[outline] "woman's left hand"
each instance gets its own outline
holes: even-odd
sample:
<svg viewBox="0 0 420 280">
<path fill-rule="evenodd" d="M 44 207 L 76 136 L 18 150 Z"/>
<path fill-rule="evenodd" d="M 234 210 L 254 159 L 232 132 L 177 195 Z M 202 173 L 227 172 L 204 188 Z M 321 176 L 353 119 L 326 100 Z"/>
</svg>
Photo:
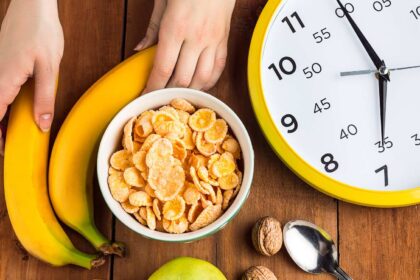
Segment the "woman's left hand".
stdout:
<svg viewBox="0 0 420 280">
<path fill-rule="evenodd" d="M 153 68 L 144 92 L 148 92 L 166 87 L 186 87 L 207 90 L 214 86 L 222 73 L 225 66 L 227 55 L 227 47 L 231 18 L 236 0 L 155 0 L 154 8 L 146 36 L 137 46 L 135 50 L 139 51 L 157 43 L 157 50 Z"/>
</svg>

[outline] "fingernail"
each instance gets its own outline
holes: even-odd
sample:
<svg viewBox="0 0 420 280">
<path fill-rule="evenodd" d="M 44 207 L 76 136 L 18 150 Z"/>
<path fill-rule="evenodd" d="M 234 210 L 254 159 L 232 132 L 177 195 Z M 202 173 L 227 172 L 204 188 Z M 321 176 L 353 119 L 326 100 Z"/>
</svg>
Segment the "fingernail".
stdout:
<svg viewBox="0 0 420 280">
<path fill-rule="evenodd" d="M 50 114 L 44 114 L 40 116 L 39 121 L 39 126 L 41 130 L 41 131 L 45 132 L 49 132 L 51 125 L 52 120 L 52 115 Z"/>
<path fill-rule="evenodd" d="M 139 51 L 142 50 L 142 49 L 144 46 L 146 42 L 146 38 L 144 38 L 134 49 L 135 51 Z"/>
</svg>

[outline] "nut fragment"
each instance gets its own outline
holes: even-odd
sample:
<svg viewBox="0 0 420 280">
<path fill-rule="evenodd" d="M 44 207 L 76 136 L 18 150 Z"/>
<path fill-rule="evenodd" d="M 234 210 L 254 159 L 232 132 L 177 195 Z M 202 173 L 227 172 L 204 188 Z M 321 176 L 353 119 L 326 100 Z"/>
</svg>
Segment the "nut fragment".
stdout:
<svg viewBox="0 0 420 280">
<path fill-rule="evenodd" d="M 252 233 L 252 240 L 254 247 L 257 251 L 263 255 L 268 256 L 272 256 L 280 250 L 282 246 L 282 233 L 281 226 L 280 222 L 276 219 L 272 217 L 264 217 L 257 221 L 253 228 Z"/>
<path fill-rule="evenodd" d="M 262 266 L 255 266 L 251 267 L 243 274 L 242 279 L 243 280 L 277 280 L 277 278 L 271 270 L 266 267 Z"/>
</svg>

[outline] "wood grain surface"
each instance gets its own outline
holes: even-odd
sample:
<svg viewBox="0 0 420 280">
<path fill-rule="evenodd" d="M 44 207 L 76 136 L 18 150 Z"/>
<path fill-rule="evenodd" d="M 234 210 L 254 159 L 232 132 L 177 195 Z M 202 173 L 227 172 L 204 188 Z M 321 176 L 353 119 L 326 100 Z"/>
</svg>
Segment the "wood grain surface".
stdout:
<svg viewBox="0 0 420 280">
<path fill-rule="evenodd" d="M 197 242 L 185 244 L 170 244 L 147 240 L 136 234 L 114 219 L 99 195 L 95 196 L 95 213 L 99 228 L 110 237 L 126 242 L 129 249 L 127 257 L 111 259 L 101 268 L 88 271 L 71 266 L 62 268 L 53 268 L 28 256 L 18 246 L 9 222 L 2 187 L 0 191 L 0 279 L 146 279 L 152 272 L 166 261 L 178 256 L 190 256 L 202 258 L 216 264 L 226 275 L 228 279 L 239 279 L 244 270 L 253 265 L 264 265 L 273 270 L 279 279 L 334 279 L 328 275 L 316 276 L 303 273 L 292 262 L 284 250 L 272 258 L 259 256 L 251 247 L 250 230 L 255 221 L 261 217 L 269 215 L 276 217 L 283 223 L 293 219 L 307 219 L 325 228 L 336 240 L 339 248 L 340 262 L 344 269 L 356 279 L 386 279 L 405 280 L 420 279 L 420 217 L 419 206 L 401 209 L 373 209 L 339 202 L 316 191 L 305 184 L 289 171 L 275 155 L 264 138 L 254 116 L 248 95 L 246 74 L 248 47 L 257 18 L 266 1 L 260 0 L 237 0 L 231 31 L 227 67 L 218 84 L 210 93 L 224 101 L 237 113 L 248 129 L 255 149 L 256 165 L 251 195 L 238 216 L 223 230 L 211 237 Z M 65 54 L 62 62 L 59 91 L 53 137 L 72 106 L 88 87 L 110 68 L 132 54 L 132 50 L 145 33 L 153 4 L 152 0 L 74 0 L 60 2 L 60 15 L 66 38 Z M 71 238 L 80 249 L 93 250 L 76 234 L 69 231 Z M 0 0 L 0 16 L 2 17 L 7 9 L 8 1 Z"/>
</svg>

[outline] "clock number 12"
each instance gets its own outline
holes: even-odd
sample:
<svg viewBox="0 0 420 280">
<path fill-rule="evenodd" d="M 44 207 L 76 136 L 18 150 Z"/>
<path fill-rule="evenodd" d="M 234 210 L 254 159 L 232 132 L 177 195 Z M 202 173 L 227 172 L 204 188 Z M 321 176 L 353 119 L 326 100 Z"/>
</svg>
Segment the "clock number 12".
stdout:
<svg viewBox="0 0 420 280">
<path fill-rule="evenodd" d="M 376 175 L 377 174 L 383 171 L 384 173 L 384 183 L 386 188 L 389 184 L 388 173 L 388 169 L 387 165 L 385 165 L 379 168 L 380 169 L 375 170 Z"/>
</svg>

